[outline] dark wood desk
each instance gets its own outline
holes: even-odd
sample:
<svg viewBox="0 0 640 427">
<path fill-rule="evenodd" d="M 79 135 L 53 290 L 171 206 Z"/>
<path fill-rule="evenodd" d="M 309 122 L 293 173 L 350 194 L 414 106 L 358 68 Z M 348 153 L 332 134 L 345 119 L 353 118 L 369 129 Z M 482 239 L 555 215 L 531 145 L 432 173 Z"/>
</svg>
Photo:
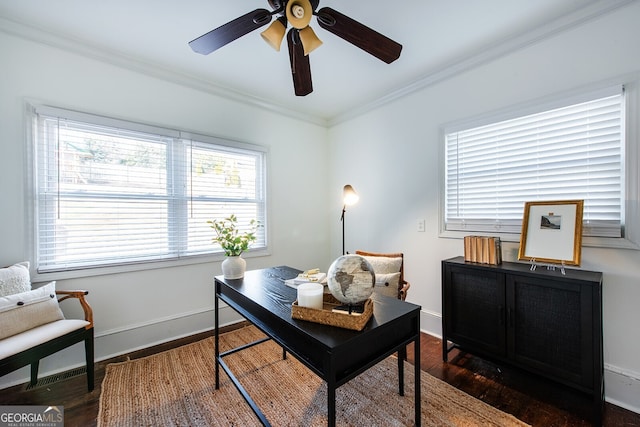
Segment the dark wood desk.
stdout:
<svg viewBox="0 0 640 427">
<path fill-rule="evenodd" d="M 420 361 L 420 306 L 383 296 L 374 296 L 374 312 L 371 319 L 362 331 L 353 331 L 291 318 L 291 306 L 296 298 L 296 290 L 284 285 L 283 280 L 297 276 L 302 271 L 284 266 L 260 270 L 246 271 L 244 279 L 228 280 L 221 276 L 215 277 L 215 347 L 216 389 L 219 389 L 219 368 L 223 368 L 263 425 L 270 426 L 269 422 L 225 363 L 223 357 L 270 339 L 276 341 L 283 349 L 283 358 L 289 352 L 327 383 L 328 426 L 335 427 L 335 399 L 336 389 L 395 352 L 399 352 L 398 363 L 399 394 L 404 396 L 404 358 L 407 344 L 414 342 L 414 360 Z M 223 353 L 219 353 L 219 300 L 223 301 L 270 337 Z M 421 425 L 420 372 L 419 362 L 414 364 L 415 389 L 415 426 Z"/>
</svg>

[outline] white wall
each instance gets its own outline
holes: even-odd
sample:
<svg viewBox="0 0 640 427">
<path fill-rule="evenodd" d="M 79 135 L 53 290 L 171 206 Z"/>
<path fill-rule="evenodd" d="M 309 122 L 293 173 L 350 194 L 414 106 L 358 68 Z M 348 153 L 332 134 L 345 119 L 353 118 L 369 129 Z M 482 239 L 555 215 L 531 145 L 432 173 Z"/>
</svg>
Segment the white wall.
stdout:
<svg viewBox="0 0 640 427">
<path fill-rule="evenodd" d="M 639 39 L 640 2 L 634 3 L 610 14 L 434 84 L 359 117 L 330 128 L 331 189 L 337 189 L 346 183 L 351 183 L 360 195 L 360 201 L 347 212 L 347 250 L 361 249 L 404 252 L 406 257 L 406 277 L 412 284 L 408 299 L 423 306 L 422 328 L 437 335 L 441 334 L 441 279 L 440 260 L 463 254 L 462 240 L 439 238 L 440 130 L 444 124 L 507 108 L 521 103 L 591 85 L 627 73 L 637 74 L 640 70 Z M 584 247 L 582 269 L 604 271 L 604 340 L 607 400 L 640 412 L 640 340 L 637 329 L 640 324 L 640 252 L 632 250 L 588 248 Z M 517 260 L 517 243 L 506 243 L 504 250 L 505 260 Z M 426 219 L 426 232 L 417 232 L 418 219 Z M 340 252 L 340 242 L 332 241 L 332 254 Z M 333 224 L 332 236 L 339 236 L 339 224 Z M 635 116 L 631 124 L 637 132 L 640 120 Z M 627 218 L 628 222 L 637 223 L 640 218 Z"/>
<path fill-rule="evenodd" d="M 0 86 L 0 265 L 7 265 L 29 258 L 27 240 L 29 232 L 25 153 L 25 134 L 24 103 L 27 98 L 62 107 L 145 123 L 156 124 L 227 138 L 268 147 L 269 191 L 269 256 L 247 259 L 248 269 L 277 265 L 289 265 L 303 269 L 329 263 L 328 213 L 326 208 L 327 172 L 326 128 L 289 118 L 174 84 L 119 67 L 32 42 L 0 32 L 0 50 L 2 57 Z M 94 309 L 96 360 L 214 327 L 212 277 L 221 273 L 220 262 L 212 259 L 205 263 L 57 281 L 59 289 L 89 289 L 88 300 Z M 82 363 L 83 351 L 79 345 L 43 360 L 40 370 L 41 375 Z M 0 379 L 0 387 L 26 380 L 29 371 L 25 368 Z M 72 304 L 65 302 L 63 307 L 69 316 L 79 313 Z M 313 158 L 316 171 L 310 175 L 307 161 L 300 160 Z M 231 313 L 225 313 L 222 324 L 238 318 Z"/>
</svg>

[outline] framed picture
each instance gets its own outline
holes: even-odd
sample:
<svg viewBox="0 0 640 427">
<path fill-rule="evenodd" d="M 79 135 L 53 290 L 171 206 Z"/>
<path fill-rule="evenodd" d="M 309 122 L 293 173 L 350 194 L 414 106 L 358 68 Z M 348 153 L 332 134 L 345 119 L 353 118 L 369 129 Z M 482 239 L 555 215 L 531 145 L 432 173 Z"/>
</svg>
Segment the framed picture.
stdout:
<svg viewBox="0 0 640 427">
<path fill-rule="evenodd" d="M 582 232 L 583 200 L 567 200 L 565 201 L 538 201 L 525 203 L 518 259 L 546 263 L 553 263 L 580 266 Z"/>
</svg>

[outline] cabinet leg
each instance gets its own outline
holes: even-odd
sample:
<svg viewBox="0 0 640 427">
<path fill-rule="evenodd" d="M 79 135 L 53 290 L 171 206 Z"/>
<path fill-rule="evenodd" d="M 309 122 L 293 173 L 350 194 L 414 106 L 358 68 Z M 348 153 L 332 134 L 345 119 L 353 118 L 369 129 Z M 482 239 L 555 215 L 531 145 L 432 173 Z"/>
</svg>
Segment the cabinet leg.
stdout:
<svg viewBox="0 0 640 427">
<path fill-rule="evenodd" d="M 598 391 L 594 391 L 594 400 L 593 421 L 593 425 L 598 426 L 602 426 L 603 419 L 604 403 L 604 397 L 602 389 L 599 395 Z"/>
</svg>

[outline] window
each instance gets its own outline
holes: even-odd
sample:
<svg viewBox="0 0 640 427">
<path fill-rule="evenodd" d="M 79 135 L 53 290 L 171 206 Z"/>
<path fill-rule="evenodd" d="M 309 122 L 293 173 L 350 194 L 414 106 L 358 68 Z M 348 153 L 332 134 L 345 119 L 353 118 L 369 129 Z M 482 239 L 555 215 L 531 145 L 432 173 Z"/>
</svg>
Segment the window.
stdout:
<svg viewBox="0 0 640 427">
<path fill-rule="evenodd" d="M 38 273 L 174 259 L 222 251 L 212 243 L 213 231 L 205 221 L 236 214 L 241 225 L 248 225 L 249 219 L 256 219 L 266 226 L 265 175 L 266 152 L 259 147 L 171 130 L 42 106 L 34 109 L 33 120 L 35 232 L 35 247 Z M 258 240 L 251 248 L 266 248 L 265 226 L 258 229 Z"/>
<path fill-rule="evenodd" d="M 520 233 L 524 202 L 530 201 L 565 200 L 584 199 L 583 236 L 618 238 L 624 237 L 624 89 L 617 87 L 582 95 L 566 104 L 523 114 L 507 113 L 469 126 L 459 125 L 445 129 L 445 173 L 444 230 L 449 231 L 462 231 L 466 233 Z"/>
</svg>

